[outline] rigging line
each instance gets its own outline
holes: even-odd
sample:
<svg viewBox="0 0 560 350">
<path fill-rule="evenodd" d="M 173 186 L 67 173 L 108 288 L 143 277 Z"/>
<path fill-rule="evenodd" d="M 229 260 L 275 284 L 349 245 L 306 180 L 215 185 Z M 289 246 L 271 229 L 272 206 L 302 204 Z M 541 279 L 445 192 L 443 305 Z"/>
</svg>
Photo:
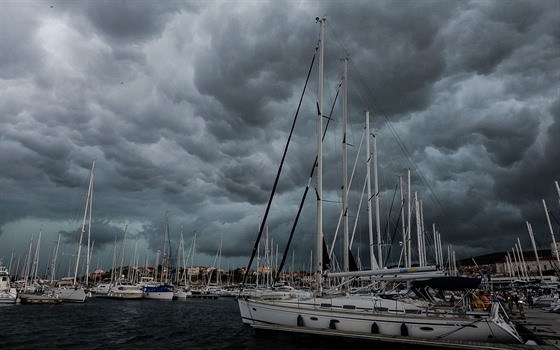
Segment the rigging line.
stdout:
<svg viewBox="0 0 560 350">
<path fill-rule="evenodd" d="M 552 216 L 552 217 L 556 223 L 560 226 L 560 222 L 558 220 L 553 214 L 551 210 L 548 210 L 549 215 Z"/>
<path fill-rule="evenodd" d="M 301 212 L 303 208 L 306 197 L 308 193 L 311 182 L 314 175 L 315 168 L 317 164 L 318 158 L 317 154 L 313 163 L 306 187 L 302 196 L 300 203 L 290 234 L 288 241 L 284 250 L 283 256 L 279 267 L 278 267 L 276 275 L 273 282 L 273 285 L 276 284 L 285 264 L 287 256 L 299 219 Z M 322 137 L 322 142 L 326 135 L 332 116 L 340 90 L 341 84 L 339 84 L 329 115 L 327 118 L 327 122 L 324 129 Z M 318 114 L 322 115 L 322 111 L 318 110 Z M 324 237 L 322 241 L 325 241 Z"/>
<path fill-rule="evenodd" d="M 458 328 L 443 334 L 436 337 L 435 339 L 441 340 L 442 339 L 465 328 L 470 327 L 476 323 L 480 322 L 484 319 L 477 319 L 472 322 L 461 326 L 461 327 Z M 487 320 L 486 322 L 488 322 Z"/>
<path fill-rule="evenodd" d="M 392 237 L 390 241 L 391 243 L 385 255 L 384 260 L 386 262 L 387 262 L 391 252 L 392 248 L 392 244 L 398 231 L 398 223 L 401 217 L 403 203 L 401 203 L 401 207 L 399 211 L 398 212 L 398 216 L 396 221 L 397 223 L 395 226 Z M 389 217 L 391 213 L 392 212 L 395 201 L 398 185 L 396 183 L 393 197 L 389 211 Z M 383 232 L 387 232 L 387 231 L 389 224 L 388 220 L 387 219 L 384 230 Z M 382 242 L 378 242 L 379 245 Z"/>
<path fill-rule="evenodd" d="M 334 30 L 328 21 L 326 21 L 328 28 L 336 39 L 342 50 L 348 58 L 359 79 L 357 79 L 361 82 L 371 98 L 374 105 L 380 112 L 380 113 L 386 121 L 389 128 L 396 140 L 403 153 L 406 157 L 408 161 L 417 173 L 421 182 L 425 187 L 427 189 L 428 195 L 434 202 L 442 213 L 449 225 L 453 225 L 453 221 L 447 213 L 444 207 L 439 200 L 417 163 L 413 160 L 412 156 L 406 147 L 403 140 L 397 133 L 380 103 L 378 103 L 373 93 L 367 84 L 363 76 L 357 68 L 347 51 Z"/>
<path fill-rule="evenodd" d="M 325 21 L 325 22 L 333 35 L 340 46 L 345 55 L 345 56 L 350 57 L 350 55 L 345 48 L 341 41 L 332 27 L 329 21 Z"/>
<path fill-rule="evenodd" d="M 304 86 L 297 109 L 294 118 L 291 129 L 284 151 L 277 173 L 268 203 L 265 212 L 263 219 L 261 223 L 258 235 L 254 245 L 249 263 L 246 270 L 241 284 L 240 293 L 243 289 L 245 283 L 250 269 L 258 248 L 259 243 L 263 232 L 274 195 L 279 181 L 279 179 L 289 146 L 291 138 L 292 137 L 299 112 L 311 73 L 319 46 L 318 44 L 315 49 L 315 50 Z"/>
<path fill-rule="evenodd" d="M 367 84 L 363 76 L 359 71 L 353 61 L 350 59 L 351 66 L 355 71 L 359 78 L 359 81 L 363 84 L 364 88 L 368 93 L 371 98 L 373 103 L 385 120 L 391 132 L 395 138 L 399 146 L 409 162 L 419 175 L 420 180 L 427 190 L 430 197 L 437 205 L 450 224 L 454 223 L 453 222 L 438 198 L 421 170 L 406 147 L 405 143 L 396 131 L 381 105 L 377 101 L 373 93 Z"/>
</svg>

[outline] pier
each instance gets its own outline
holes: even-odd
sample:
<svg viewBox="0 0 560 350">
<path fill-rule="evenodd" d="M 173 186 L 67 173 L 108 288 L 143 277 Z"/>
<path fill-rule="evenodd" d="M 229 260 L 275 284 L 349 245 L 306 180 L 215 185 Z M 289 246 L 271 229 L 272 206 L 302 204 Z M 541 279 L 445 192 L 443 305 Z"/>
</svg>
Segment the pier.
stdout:
<svg viewBox="0 0 560 350">
<path fill-rule="evenodd" d="M 516 326 L 518 331 L 523 338 L 530 339 L 541 345 L 550 346 L 551 349 L 560 349 L 560 314 L 547 312 L 538 308 L 530 309 L 526 306 L 525 306 L 520 309 L 514 311 L 511 315 L 511 319 Z"/>
</svg>

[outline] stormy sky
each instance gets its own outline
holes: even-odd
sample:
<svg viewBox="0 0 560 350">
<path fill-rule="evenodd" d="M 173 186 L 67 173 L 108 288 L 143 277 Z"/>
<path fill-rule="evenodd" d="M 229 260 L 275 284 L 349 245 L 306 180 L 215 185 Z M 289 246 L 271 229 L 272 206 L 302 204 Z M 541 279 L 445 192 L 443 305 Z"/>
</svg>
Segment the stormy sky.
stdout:
<svg viewBox="0 0 560 350">
<path fill-rule="evenodd" d="M 326 17 L 324 116 L 332 114 L 324 143 L 324 234 L 331 245 L 341 209 L 342 166 L 340 161 L 342 138 L 341 58 L 348 57 L 348 173 L 357 164 L 349 195 L 350 231 L 356 223 L 352 252 L 369 266 L 367 218 L 363 203 L 357 215 L 364 180 L 366 151 L 363 136 L 366 109 L 377 144 L 379 165 L 379 193 L 384 253 L 393 263 L 399 259 L 398 242 L 401 238 L 398 179 L 411 169 L 412 188 L 422 200 L 424 223 L 431 236 L 434 222 L 445 247 L 452 243 L 458 259 L 512 248 L 519 236 L 525 250 L 531 249 L 526 221 L 531 222 L 539 248 L 548 248 L 551 239 L 541 199 L 545 199 L 550 209 L 557 241 L 560 217 L 559 196 L 553 182 L 560 180 L 560 2 L 553 1 L 104 1 L 0 1 L 0 256 L 6 262 L 20 258 L 20 270 L 32 239 L 42 230 L 41 261 L 45 266 L 60 232 L 62 239 L 58 260 L 71 260 L 77 249 L 90 168 L 95 158 L 91 238 L 94 243 L 92 265 L 110 268 L 116 239 L 118 245 L 128 224 L 127 258 L 136 250 L 141 263 L 154 264 L 157 250 L 163 250 L 166 214 L 173 253 L 177 253 L 181 226 L 187 252 L 196 234 L 196 264 L 213 264 L 222 239 L 221 268 L 246 266 L 264 212 L 319 38 L 318 17 Z M 315 60 L 267 224 L 268 241 L 282 254 L 316 154 L 317 64 Z M 300 268 L 308 266 L 314 238 L 315 198 L 313 181 L 291 251 Z"/>
</svg>

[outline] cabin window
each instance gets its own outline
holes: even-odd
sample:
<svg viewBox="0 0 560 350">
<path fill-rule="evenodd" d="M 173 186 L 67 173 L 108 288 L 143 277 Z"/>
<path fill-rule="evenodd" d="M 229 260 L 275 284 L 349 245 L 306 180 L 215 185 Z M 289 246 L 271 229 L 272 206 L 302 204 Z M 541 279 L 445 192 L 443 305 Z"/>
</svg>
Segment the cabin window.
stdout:
<svg viewBox="0 0 560 350">
<path fill-rule="evenodd" d="M 343 305 L 343 309 L 355 309 L 355 305 Z"/>
<path fill-rule="evenodd" d="M 430 327 L 420 327 L 420 330 L 425 331 L 433 331 L 434 329 Z"/>
<path fill-rule="evenodd" d="M 310 317 L 310 320 L 315 321 L 319 320 L 318 319 L 317 317 Z"/>
</svg>

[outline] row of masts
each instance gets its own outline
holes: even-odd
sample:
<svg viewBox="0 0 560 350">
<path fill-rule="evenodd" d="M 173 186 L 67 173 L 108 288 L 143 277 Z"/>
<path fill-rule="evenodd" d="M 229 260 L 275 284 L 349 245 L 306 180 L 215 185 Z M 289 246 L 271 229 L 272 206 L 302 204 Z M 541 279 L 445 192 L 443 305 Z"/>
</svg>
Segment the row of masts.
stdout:
<svg viewBox="0 0 560 350">
<path fill-rule="evenodd" d="M 511 253 L 508 251 L 505 257 L 506 270 L 509 275 L 520 279 L 528 281 L 530 278 L 528 269 L 519 237 L 517 237 L 517 241 L 511 249 Z M 550 214 L 546 202 L 543 198 L 542 202 L 551 238 L 551 254 L 556 260 L 560 267 L 560 255 L 554 232 L 550 218 Z M 530 222 L 526 220 L 526 224 L 536 262 L 540 280 L 543 281 L 543 273 L 532 226 Z M 554 183 L 557 191 L 559 204 L 560 204 L 560 188 L 557 180 Z"/>
<path fill-rule="evenodd" d="M 68 275 L 72 275 L 72 283 L 77 286 L 77 279 L 80 268 L 80 259 L 83 241 L 87 228 L 87 240 L 86 271 L 89 271 L 90 265 L 92 244 L 91 239 L 92 210 L 93 196 L 93 184 L 95 165 L 95 160 L 93 160 L 91 169 L 88 177 L 87 192 L 83 219 L 80 232 L 79 244 L 78 245 L 73 275 L 71 274 L 69 265 Z M 42 234 L 43 229 L 41 224 L 38 234 L 37 241 L 35 245 L 35 249 L 33 249 L 34 239 L 33 234 L 29 243 L 28 252 L 24 264 L 22 275 L 24 289 L 29 284 L 38 282 L 40 278 L 39 266 Z M 57 263 L 59 251 L 61 234 L 59 233 L 58 238 L 53 248 L 50 259 L 50 263 L 47 269 L 47 275 L 51 281 L 55 281 Z M 12 271 L 12 263 L 14 259 L 14 252 L 12 252 L 9 265 L 9 271 Z M 16 270 L 19 270 L 19 256 L 18 258 Z M 88 274 L 86 274 L 86 284 L 88 281 Z M 34 251 L 33 257 L 31 257 L 33 251 Z"/>
<path fill-rule="evenodd" d="M 426 243 L 429 238 L 429 234 L 425 228 L 423 206 L 422 200 L 418 197 L 418 192 L 412 193 L 410 168 L 407 172 L 407 192 L 403 190 L 403 178 L 399 175 L 399 182 L 401 198 L 402 257 L 399 261 L 399 265 L 410 269 L 413 265 L 413 255 L 417 255 L 417 267 L 428 267 L 430 261 L 434 261 L 436 266 L 448 269 L 448 274 L 457 275 L 455 252 L 452 245 L 447 246 L 447 266 L 445 266 L 441 235 L 432 223 L 433 253 L 433 258 L 428 256 Z M 366 111 L 366 153 L 367 165 L 366 169 L 367 205 L 370 265 L 372 270 L 386 268 L 383 251 L 383 241 L 380 225 L 380 215 L 376 139 L 374 134 L 369 131 L 369 111 Z M 322 273 L 328 268 L 324 265 L 322 252 L 324 239 L 323 226 L 323 117 L 323 99 L 324 41 L 325 19 L 317 18 L 320 28 L 320 33 L 318 46 L 319 60 L 318 76 L 317 119 L 317 182 L 316 186 L 317 202 L 315 253 L 315 269 L 317 285 L 317 292 L 321 292 Z M 343 237 L 342 250 L 343 255 L 341 273 L 348 273 L 350 269 L 350 252 L 352 248 L 353 234 L 350 238 L 348 192 L 352 178 L 348 179 L 347 142 L 348 96 L 348 58 L 342 58 L 342 65 L 342 187 L 342 204 L 341 213 Z M 554 249 L 554 255 L 560 264 L 560 258 L 546 203 L 543 198 L 543 204 Z M 542 273 L 531 224 L 527 222 L 527 227 L 539 269 L 539 274 L 542 280 Z M 514 259 L 520 264 L 523 258 L 521 246 L 518 238 L 518 243 L 512 251 Z M 374 242 L 374 233 L 372 213 L 372 199 L 375 199 L 375 230 L 376 242 Z M 370 171 L 372 160 L 373 164 L 374 189 L 373 196 L 371 189 Z M 415 217 L 416 236 L 413 240 L 413 217 Z M 413 252 L 412 241 L 416 242 L 417 253 Z M 555 181 L 556 190 L 559 194 L 560 202 L 560 188 Z M 508 253 L 508 262 L 511 267 L 513 262 Z M 370 133 L 373 140 L 373 147 L 370 147 Z M 337 225 L 333 243 L 339 230 Z M 332 256 L 333 246 L 329 251 L 329 257 Z M 518 267 L 518 272 L 522 274 L 522 269 Z M 377 245 L 377 257 L 374 251 Z"/>
<path fill-rule="evenodd" d="M 367 162 L 366 173 L 367 203 L 367 213 L 369 240 L 369 256 L 371 269 L 383 269 L 386 263 L 383 259 L 383 245 L 380 221 L 379 189 L 377 169 L 377 150 L 375 135 L 370 132 L 369 121 L 369 111 L 366 111 L 365 117 L 366 121 L 366 156 Z M 322 253 L 324 236 L 323 229 L 323 124 L 323 78 L 324 56 L 324 35 L 325 19 L 316 18 L 320 25 L 320 32 L 318 49 L 319 57 L 318 95 L 317 104 L 318 111 L 317 118 L 317 182 L 316 186 L 317 202 L 315 253 L 315 266 L 317 291 L 321 294 L 322 274 L 325 270 Z M 418 193 L 414 192 L 414 201 L 411 200 L 412 194 L 410 183 L 410 170 L 408 170 L 407 177 L 408 188 L 407 199 L 407 216 L 404 215 L 405 205 L 405 195 L 403 189 L 402 177 L 399 177 L 401 192 L 401 211 L 403 240 L 402 249 L 404 257 L 401 265 L 407 268 L 412 267 L 412 258 L 413 254 L 412 245 L 412 203 L 414 203 L 414 211 L 416 216 L 418 253 L 418 266 L 423 267 L 428 266 L 428 261 L 426 245 L 426 236 L 424 226 L 422 201 L 418 199 Z M 343 236 L 342 261 L 342 273 L 350 273 L 350 253 L 353 236 L 351 239 L 349 230 L 348 193 L 349 183 L 348 176 L 347 145 L 348 91 L 347 72 L 348 58 L 342 58 L 343 69 L 342 96 L 343 96 L 342 113 L 342 205 L 341 211 Z M 433 224 L 434 247 L 434 259 L 437 265 L 443 265 L 443 251 L 441 245 L 441 236 Z M 375 202 L 375 233 L 377 245 L 374 241 L 372 198 Z M 372 160 L 373 164 L 374 189 L 372 194 L 370 169 Z M 451 261 L 454 253 L 451 246 L 448 249 L 448 260 Z M 370 146 L 370 133 L 373 138 L 373 147 Z M 377 246 L 377 258 L 375 252 L 375 246 Z M 332 255 L 332 246 L 328 255 Z"/>
</svg>

